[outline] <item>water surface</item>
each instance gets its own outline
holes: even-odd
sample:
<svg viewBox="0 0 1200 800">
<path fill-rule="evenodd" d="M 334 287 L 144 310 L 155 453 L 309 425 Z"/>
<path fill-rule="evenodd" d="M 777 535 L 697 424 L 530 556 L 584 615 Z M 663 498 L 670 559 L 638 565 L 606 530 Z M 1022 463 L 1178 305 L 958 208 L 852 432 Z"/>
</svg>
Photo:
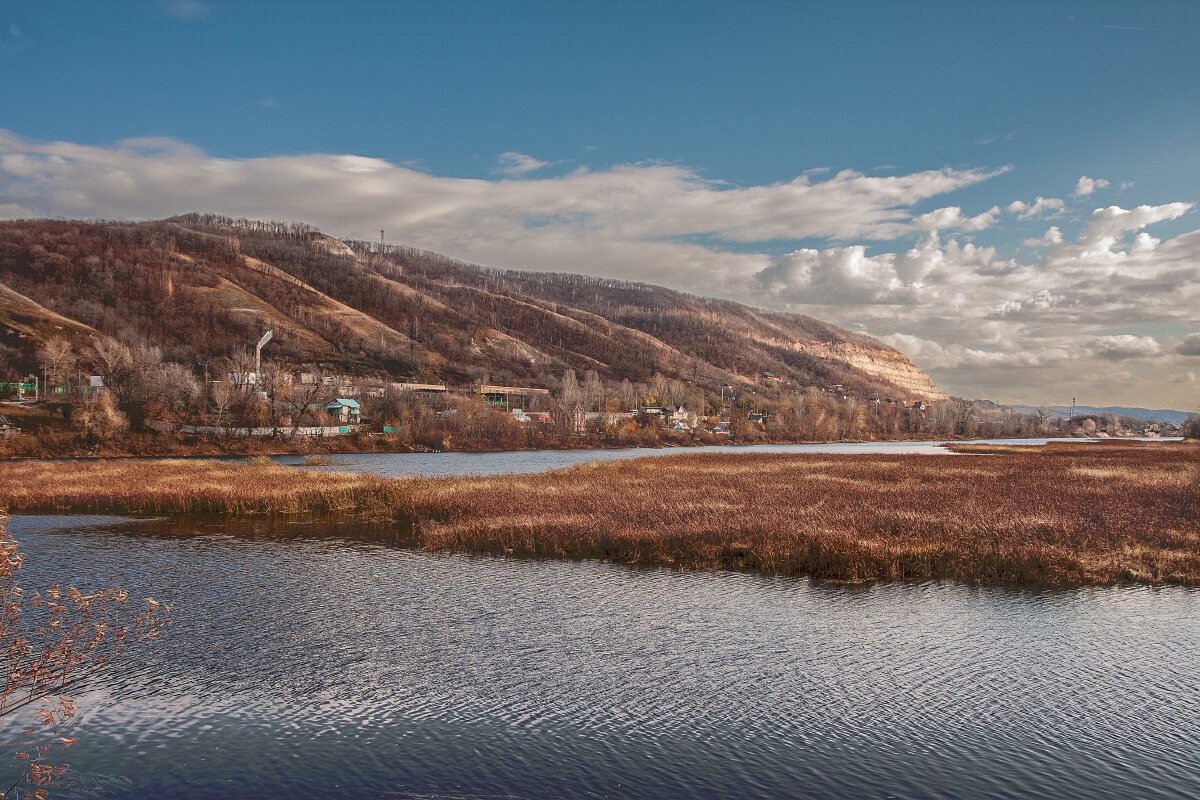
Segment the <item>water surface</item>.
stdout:
<svg viewBox="0 0 1200 800">
<path fill-rule="evenodd" d="M 138 668 L 105 679 L 82 697 L 83 719 L 70 755 L 72 787 L 62 797 L 328 798 L 1091 798 L 1200 796 L 1200 591 L 1145 588 L 1030 591 L 933 583 L 844 586 L 729 572 L 684 573 L 578 561 L 543 561 L 422 553 L 391 544 L 387 533 L 321 523 L 119 521 L 112 518 L 15 517 L 11 528 L 28 555 L 23 580 L 28 587 L 59 581 L 88 587 L 112 583 L 177 604 L 177 622 Z"/>
<path fill-rule="evenodd" d="M 475 453 L 456 452 L 412 453 L 378 453 L 329 456 L 340 464 L 312 469 L 368 472 L 386 477 L 456 475 L 483 475 L 539 472 L 597 460 L 613 460 L 698 453 L 731 453 L 782 454 L 805 453 L 946 455 L 949 451 L 939 447 L 948 440 L 927 441 L 849 442 L 761 445 L 730 445 L 682 447 L 607 449 L 507 451 Z M 1092 440 L 1040 438 L 977 440 L 984 443 L 1033 444 L 1041 445 L 1051 441 L 1088 441 Z M 300 455 L 274 456 L 278 463 L 300 466 L 305 457 Z"/>
</svg>

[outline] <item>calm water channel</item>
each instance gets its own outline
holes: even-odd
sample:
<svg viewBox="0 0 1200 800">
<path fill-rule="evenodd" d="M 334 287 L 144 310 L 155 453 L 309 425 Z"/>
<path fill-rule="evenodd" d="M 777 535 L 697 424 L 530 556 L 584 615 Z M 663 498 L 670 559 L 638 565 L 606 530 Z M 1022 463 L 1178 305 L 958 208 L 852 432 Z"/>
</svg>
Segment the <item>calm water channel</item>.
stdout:
<svg viewBox="0 0 1200 800">
<path fill-rule="evenodd" d="M 363 471 L 390 477 L 409 475 L 480 475 L 539 472 L 597 460 L 611 460 L 696 453 L 838 453 L 947 454 L 940 446 L 945 440 L 907 442 L 845 442 L 798 444 L 615 449 L 609 450 L 549 450 L 472 453 L 380 453 L 329 457 L 342 464 L 312 469 Z M 1037 439 L 977 440 L 981 442 L 1013 444 L 1044 444 L 1051 441 L 1081 441 L 1077 439 Z M 304 456 L 275 456 L 279 464 L 300 465 Z"/>
<path fill-rule="evenodd" d="M 11 528 L 28 554 L 23 583 L 112 584 L 177 603 L 177 622 L 138 669 L 84 694 L 66 797 L 127 798 L 1004 798 L 1200 797 L 1200 592 L 1178 588 L 1026 591 L 929 583 L 851 587 L 732 573 L 685 573 L 584 562 L 521 560 L 426 554 L 395 546 L 381 533 L 316 523 L 175 523 L 90 517 L 15 517 Z"/>
</svg>

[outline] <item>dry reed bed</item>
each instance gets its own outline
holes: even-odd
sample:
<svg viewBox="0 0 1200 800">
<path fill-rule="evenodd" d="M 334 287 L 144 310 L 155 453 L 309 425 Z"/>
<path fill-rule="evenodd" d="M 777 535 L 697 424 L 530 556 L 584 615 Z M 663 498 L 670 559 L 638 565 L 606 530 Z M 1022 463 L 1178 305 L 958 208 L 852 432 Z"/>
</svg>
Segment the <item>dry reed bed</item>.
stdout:
<svg viewBox="0 0 1200 800">
<path fill-rule="evenodd" d="M 340 513 L 379 512 L 385 502 L 389 508 L 397 504 L 404 483 L 363 475 L 299 470 L 263 459 L 246 462 L 181 459 L 147 460 L 118 459 L 110 461 L 26 461 L 0 465 L 0 507 L 28 511 L 110 512 L 136 514 L 284 514 L 306 512 Z"/>
<path fill-rule="evenodd" d="M 148 513 L 286 513 L 302 511 L 364 513 L 412 522 L 416 544 L 429 549 L 456 549 L 526 555 L 605 558 L 622 562 L 694 568 L 727 567 L 854 581 L 946 578 L 970 582 L 1068 585 L 1128 581 L 1200 585 L 1200 445 L 1166 443 L 1058 444 L 1025 452 L 993 447 L 983 456 L 704 454 L 593 463 L 545 474 L 495 477 L 388 480 L 340 473 L 302 471 L 276 465 L 189 461 L 67 463 L 29 462 L 5 465 L 0 481 L 0 504 L 19 510 L 66 510 Z"/>
<path fill-rule="evenodd" d="M 635 563 L 672 565 L 686 568 L 719 566 L 850 580 L 950 578 L 969 582 L 1071 584 L 1131 581 L 1200 584 L 1200 446 L 1155 443 L 1150 445 L 1052 445 L 1034 451 L 977 456 L 682 455 L 665 459 L 594 463 L 542 476 L 437 480 L 415 484 L 409 514 L 419 520 L 423 546 L 543 555 L 599 557 Z"/>
</svg>

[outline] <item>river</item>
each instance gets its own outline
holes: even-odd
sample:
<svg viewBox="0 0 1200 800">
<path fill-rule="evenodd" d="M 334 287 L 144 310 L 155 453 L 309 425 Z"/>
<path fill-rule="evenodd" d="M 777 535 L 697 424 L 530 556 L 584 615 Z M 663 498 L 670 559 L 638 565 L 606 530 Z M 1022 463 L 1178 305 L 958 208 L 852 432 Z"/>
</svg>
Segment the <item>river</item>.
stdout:
<svg viewBox="0 0 1200 800">
<path fill-rule="evenodd" d="M 23 584 L 119 585 L 177 604 L 176 622 L 135 668 L 102 680 L 83 696 L 64 798 L 628 798 L 1172 798 L 1200 796 L 1200 590 L 1146 587 L 1040 591 L 934 583 L 849 586 L 730 572 L 677 572 L 582 561 L 546 561 L 425 553 L 390 544 L 387 531 L 319 522 L 121 520 L 109 517 L 14 517 L 11 530 L 27 554 Z"/>
<path fill-rule="evenodd" d="M 611 460 L 666 456 L 695 453 L 763 453 L 910 454 L 948 454 L 942 446 L 947 440 L 922 441 L 844 442 L 764 445 L 733 445 L 685 447 L 564 450 L 535 450 L 488 452 L 379 453 L 331 456 L 329 460 L 341 463 L 310 469 L 361 471 L 388 477 L 412 476 L 483 475 L 539 472 L 597 460 Z M 1096 440 L 1034 438 L 975 440 L 979 443 L 1042 445 L 1052 441 L 1104 441 Z M 301 465 L 304 455 L 274 456 L 277 462 L 289 465 Z"/>
</svg>

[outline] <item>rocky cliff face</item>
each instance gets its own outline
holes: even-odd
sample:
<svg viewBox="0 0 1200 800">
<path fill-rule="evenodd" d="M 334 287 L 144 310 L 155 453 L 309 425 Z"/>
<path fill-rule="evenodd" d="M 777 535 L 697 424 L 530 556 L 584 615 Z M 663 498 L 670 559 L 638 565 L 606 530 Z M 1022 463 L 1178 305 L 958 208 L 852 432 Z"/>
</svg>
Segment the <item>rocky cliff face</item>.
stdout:
<svg viewBox="0 0 1200 800">
<path fill-rule="evenodd" d="M 916 399 L 932 402 L 948 399 L 948 395 L 935 384 L 929 376 L 900 352 L 883 347 L 869 348 L 848 342 L 838 343 L 812 343 L 804 346 L 806 350 L 825 358 L 840 360 L 865 373 L 900 390 L 900 396 L 906 399 Z"/>
</svg>

